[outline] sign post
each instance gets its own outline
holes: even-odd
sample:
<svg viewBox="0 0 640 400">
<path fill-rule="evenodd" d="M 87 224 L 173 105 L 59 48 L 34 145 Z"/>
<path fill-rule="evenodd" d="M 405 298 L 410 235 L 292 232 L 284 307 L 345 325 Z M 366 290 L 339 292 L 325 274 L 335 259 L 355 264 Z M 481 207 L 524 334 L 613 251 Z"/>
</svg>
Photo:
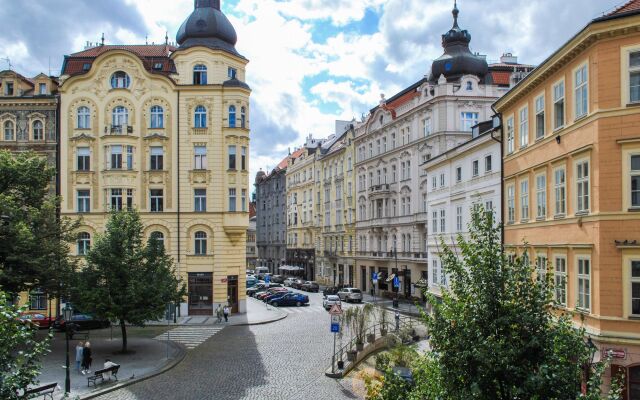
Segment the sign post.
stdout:
<svg viewBox="0 0 640 400">
<path fill-rule="evenodd" d="M 329 312 L 331 319 L 331 331 L 334 335 L 333 345 L 332 366 L 332 374 L 335 373 L 335 364 L 336 342 L 336 336 L 340 331 L 340 320 L 343 312 L 340 306 L 335 303 L 331 308 Z"/>
<path fill-rule="evenodd" d="M 372 288 L 374 304 L 376 303 L 376 286 L 378 283 L 378 273 L 374 272 L 373 271 L 372 279 L 372 283 L 373 287 Z"/>
</svg>

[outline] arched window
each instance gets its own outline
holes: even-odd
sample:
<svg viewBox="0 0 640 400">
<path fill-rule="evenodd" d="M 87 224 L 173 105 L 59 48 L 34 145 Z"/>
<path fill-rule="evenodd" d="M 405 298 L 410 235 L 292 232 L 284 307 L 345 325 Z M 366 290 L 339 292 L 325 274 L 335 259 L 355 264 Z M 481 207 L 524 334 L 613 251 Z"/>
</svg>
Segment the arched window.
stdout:
<svg viewBox="0 0 640 400">
<path fill-rule="evenodd" d="M 121 71 L 116 71 L 111 77 L 111 84 L 112 88 L 128 88 L 130 84 L 130 77 L 125 72 Z"/>
<path fill-rule="evenodd" d="M 151 117 L 150 124 L 151 128 L 155 128 L 156 129 L 160 128 L 164 128 L 164 112 L 162 107 L 160 106 L 155 106 L 151 107 Z"/>
<path fill-rule="evenodd" d="M 128 110 L 123 106 L 118 106 L 113 109 L 112 114 L 112 129 L 113 133 L 124 133 L 122 127 L 128 126 Z"/>
<path fill-rule="evenodd" d="M 193 84 L 196 85 L 206 85 L 207 83 L 207 68 L 205 65 L 199 64 L 194 66 L 193 73 Z"/>
<path fill-rule="evenodd" d="M 36 141 L 40 141 L 44 140 L 44 132 L 43 125 L 42 121 L 37 120 L 33 122 L 32 128 L 33 132 L 33 140 Z"/>
<path fill-rule="evenodd" d="M 207 251 L 207 235 L 204 231 L 199 231 L 195 233 L 195 255 L 205 255 Z"/>
<path fill-rule="evenodd" d="M 86 255 L 88 252 L 90 248 L 90 242 L 91 238 L 89 233 L 85 232 L 80 232 L 78 236 L 77 247 L 77 254 L 80 255 Z"/>
<path fill-rule="evenodd" d="M 196 128 L 206 128 L 207 126 L 207 111 L 205 107 L 200 105 L 195 108 L 195 112 L 194 117 L 195 117 L 194 126 Z"/>
<path fill-rule="evenodd" d="M 243 107 L 241 107 L 241 115 L 240 119 L 241 123 L 241 128 L 246 128 L 246 109 L 243 105 Z"/>
<path fill-rule="evenodd" d="M 232 105 L 230 107 L 229 105 L 228 113 L 229 127 L 231 128 L 235 128 L 236 126 L 236 107 Z"/>
<path fill-rule="evenodd" d="M 78 108 L 77 113 L 77 128 L 80 129 L 89 129 L 90 127 L 90 112 L 89 108 L 85 106 L 82 106 Z"/>
<path fill-rule="evenodd" d="M 467 81 L 466 86 L 466 90 L 468 91 L 472 91 L 473 89 L 473 83 L 471 81 Z"/>
<path fill-rule="evenodd" d="M 162 232 L 158 231 L 155 231 L 151 233 L 150 238 L 151 239 L 155 240 L 158 245 L 164 248 L 164 235 Z"/>
<path fill-rule="evenodd" d="M 14 125 L 12 121 L 6 121 L 4 125 L 4 140 L 6 141 L 10 141 L 14 140 Z"/>
</svg>

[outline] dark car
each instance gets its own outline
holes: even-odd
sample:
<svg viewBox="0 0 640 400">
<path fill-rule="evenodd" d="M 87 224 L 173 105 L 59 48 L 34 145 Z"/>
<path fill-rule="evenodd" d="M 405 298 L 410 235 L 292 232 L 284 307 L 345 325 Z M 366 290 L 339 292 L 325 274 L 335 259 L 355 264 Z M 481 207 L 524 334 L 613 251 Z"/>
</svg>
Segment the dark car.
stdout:
<svg viewBox="0 0 640 400">
<path fill-rule="evenodd" d="M 280 306 L 301 306 L 305 305 L 309 303 L 309 297 L 306 295 L 298 293 L 288 293 L 283 296 L 271 300 L 270 304 L 277 307 Z"/>
<path fill-rule="evenodd" d="M 284 283 L 285 277 L 282 275 L 272 275 L 270 278 L 271 282 L 276 283 Z"/>
<path fill-rule="evenodd" d="M 323 296 L 336 295 L 340 289 L 341 288 L 335 287 L 326 287 L 323 291 Z"/>
<path fill-rule="evenodd" d="M 69 322 L 74 324 L 75 328 L 79 330 L 94 329 L 101 329 L 106 328 L 110 326 L 110 321 L 98 319 L 93 316 L 89 314 L 74 314 Z M 67 322 L 61 315 L 54 322 L 53 327 L 58 330 L 64 330 Z"/>
<path fill-rule="evenodd" d="M 54 322 L 54 318 L 45 315 L 41 313 L 33 312 L 29 312 L 20 315 L 19 320 L 23 321 L 27 321 L 37 326 L 41 329 L 50 328 Z"/>
<path fill-rule="evenodd" d="M 262 300 L 267 303 L 270 304 L 271 301 L 275 299 L 283 296 L 289 293 L 294 293 L 294 292 L 287 290 L 281 291 L 283 290 L 279 290 L 275 292 L 264 297 L 263 298 Z"/>
<path fill-rule="evenodd" d="M 315 282 L 311 281 L 306 281 L 301 285 L 300 289 L 311 292 L 319 292 L 319 284 Z"/>
<path fill-rule="evenodd" d="M 258 292 L 264 290 L 265 290 L 265 286 L 268 287 L 267 284 L 261 283 L 259 283 L 249 288 L 248 289 L 247 287 L 246 294 L 250 296 L 254 296 L 256 292 Z"/>
<path fill-rule="evenodd" d="M 306 282 L 300 279 L 297 279 L 293 281 L 290 286 L 293 288 L 298 289 L 300 289 L 302 285 Z"/>
</svg>

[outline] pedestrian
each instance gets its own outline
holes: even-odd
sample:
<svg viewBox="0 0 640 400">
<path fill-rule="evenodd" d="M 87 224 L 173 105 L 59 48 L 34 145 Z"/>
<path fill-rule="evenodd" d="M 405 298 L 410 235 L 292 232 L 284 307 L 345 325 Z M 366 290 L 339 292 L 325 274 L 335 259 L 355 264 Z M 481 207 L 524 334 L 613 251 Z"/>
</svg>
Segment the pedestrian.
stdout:
<svg viewBox="0 0 640 400">
<path fill-rule="evenodd" d="M 221 323 L 222 321 L 223 314 L 223 310 L 221 304 L 218 304 L 217 308 L 216 309 L 217 323 Z"/>
<path fill-rule="evenodd" d="M 92 361 L 92 357 L 91 346 L 89 341 L 87 341 L 84 346 L 83 350 L 82 363 L 82 372 L 83 374 L 90 373 L 90 369 Z"/>
<path fill-rule="evenodd" d="M 398 310 L 396 310 L 395 313 L 395 319 L 396 327 L 396 331 L 399 331 L 400 323 L 400 314 Z"/>
<path fill-rule="evenodd" d="M 225 322 L 228 322 L 228 318 L 230 311 L 229 306 L 230 305 L 226 304 L 223 309 L 223 311 Z"/>
<path fill-rule="evenodd" d="M 83 357 L 84 343 L 83 341 L 79 341 L 75 348 L 75 354 L 76 368 L 78 373 L 82 372 L 81 371 L 81 366 Z"/>
<path fill-rule="evenodd" d="M 114 363 L 109 359 L 108 358 L 105 361 L 104 365 L 103 363 L 103 369 L 107 369 L 119 365 L 115 363 Z M 103 376 L 103 380 L 106 379 L 111 380 L 112 374 L 112 372 L 110 371 L 102 374 Z"/>
</svg>

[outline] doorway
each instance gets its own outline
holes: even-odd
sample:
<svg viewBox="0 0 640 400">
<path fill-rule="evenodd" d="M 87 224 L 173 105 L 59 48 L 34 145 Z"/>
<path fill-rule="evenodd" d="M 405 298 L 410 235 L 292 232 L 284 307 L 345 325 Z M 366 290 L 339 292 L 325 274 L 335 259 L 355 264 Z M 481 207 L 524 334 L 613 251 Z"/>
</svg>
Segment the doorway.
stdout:
<svg viewBox="0 0 640 400">
<path fill-rule="evenodd" d="M 189 315 L 213 315 L 213 290 L 212 273 L 188 273 L 188 294 L 189 300 L 188 309 Z"/>
<path fill-rule="evenodd" d="M 230 304 L 232 313 L 239 313 L 238 288 L 238 275 L 227 276 L 228 298 Z"/>
<path fill-rule="evenodd" d="M 361 289 L 363 292 L 367 292 L 367 275 L 366 268 L 365 266 L 361 266 Z"/>
</svg>

